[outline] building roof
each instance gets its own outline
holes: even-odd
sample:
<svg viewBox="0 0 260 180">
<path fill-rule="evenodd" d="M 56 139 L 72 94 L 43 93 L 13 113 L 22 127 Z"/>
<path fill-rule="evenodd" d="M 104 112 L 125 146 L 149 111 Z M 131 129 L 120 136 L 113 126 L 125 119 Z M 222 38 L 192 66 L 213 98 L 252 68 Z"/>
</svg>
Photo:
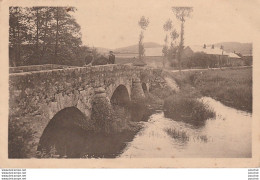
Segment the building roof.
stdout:
<svg viewBox="0 0 260 180">
<path fill-rule="evenodd" d="M 229 54 L 221 49 L 217 47 L 216 47 L 213 49 L 210 47 L 203 48 L 203 46 L 195 45 L 193 46 L 187 46 L 194 52 L 202 52 L 207 54 L 216 55 L 226 55 L 228 56 Z"/>
<path fill-rule="evenodd" d="M 252 56 L 252 54 L 242 54 L 242 56 Z"/>
<path fill-rule="evenodd" d="M 237 55 L 238 54 L 232 53 L 228 53 L 228 56 L 232 58 L 237 58 L 241 59 L 242 58 Z"/>
<path fill-rule="evenodd" d="M 197 45 L 193 46 L 189 46 L 185 47 L 188 48 L 188 47 L 194 52 L 202 52 L 206 54 L 217 55 L 223 55 L 231 57 L 229 58 L 234 58 L 241 59 L 241 56 L 240 58 L 237 54 L 230 52 L 232 53 L 227 53 L 227 52 L 217 47 L 216 46 L 213 50 L 211 47 L 210 45 L 210 47 L 208 46 L 205 48 L 202 47 L 204 46 L 200 46 Z"/>
</svg>

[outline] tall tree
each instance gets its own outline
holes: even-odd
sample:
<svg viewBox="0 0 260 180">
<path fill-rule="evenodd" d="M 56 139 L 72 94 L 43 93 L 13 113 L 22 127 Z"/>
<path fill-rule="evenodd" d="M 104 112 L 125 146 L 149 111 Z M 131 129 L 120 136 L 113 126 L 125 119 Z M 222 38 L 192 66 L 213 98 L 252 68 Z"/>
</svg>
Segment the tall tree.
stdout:
<svg viewBox="0 0 260 180">
<path fill-rule="evenodd" d="M 56 23 L 56 31 L 55 35 L 56 33 L 55 38 L 55 47 L 54 58 L 55 62 L 53 63 L 57 63 L 58 62 L 57 58 L 58 60 L 57 56 L 58 48 L 59 34 L 59 22 L 60 16 L 59 11 L 59 7 L 56 7 L 56 17 L 55 15 Z"/>
<path fill-rule="evenodd" d="M 62 8 L 60 7 L 56 9 L 55 22 L 56 20 L 55 25 L 56 24 L 52 30 L 55 35 L 54 58 L 56 62 L 54 63 L 65 64 L 74 64 L 75 59 L 78 55 L 76 53 L 82 43 L 81 38 L 80 27 L 78 23 L 76 22 L 75 18 L 72 17 L 70 13 L 76 12 L 76 8 L 71 8 L 70 7 L 68 12 L 68 8 Z"/>
<path fill-rule="evenodd" d="M 28 8 L 28 12 L 30 13 L 27 17 L 27 18 L 29 22 L 28 27 L 30 27 L 31 31 L 29 32 L 31 36 L 31 39 L 28 39 L 29 43 L 27 45 L 32 51 L 30 56 L 29 57 L 28 61 L 30 61 L 30 64 L 42 64 L 40 56 L 41 54 L 41 46 L 42 42 L 41 38 L 43 35 L 44 18 L 47 7 L 31 7 L 33 8 Z"/>
<path fill-rule="evenodd" d="M 181 64 L 182 54 L 184 47 L 184 24 L 187 18 L 191 17 L 191 12 L 192 14 L 193 8 L 191 7 L 172 7 L 172 10 L 176 17 L 181 23 L 181 27 L 180 38 L 179 46 L 177 56 L 179 67 L 179 71 L 181 71 Z"/>
<path fill-rule="evenodd" d="M 149 24 L 149 18 L 145 18 L 145 16 L 142 16 L 139 21 L 138 24 L 140 26 L 141 30 L 139 37 L 139 59 L 143 59 L 142 58 L 145 54 L 144 43 L 143 45 L 144 32 L 148 26 Z"/>
<path fill-rule="evenodd" d="M 43 33 L 41 37 L 40 38 L 41 42 L 42 40 L 42 47 L 40 57 L 40 62 L 43 63 L 44 63 L 44 60 L 45 56 L 48 43 L 50 38 L 49 31 L 50 27 L 49 29 L 50 24 L 49 26 L 51 19 L 51 13 L 50 8 L 45 8 L 45 12 L 43 18 L 43 30 L 42 28 Z"/>
<path fill-rule="evenodd" d="M 176 40 L 178 39 L 179 35 L 177 31 L 175 30 L 177 29 L 173 29 L 171 33 L 170 32 L 172 42 L 175 44 L 176 44 Z"/>
<path fill-rule="evenodd" d="M 40 26 L 39 28 L 40 24 L 39 26 L 40 23 L 39 20 L 40 22 L 39 8 L 40 7 L 36 7 L 36 52 L 38 55 L 39 51 L 39 32 Z"/>
<path fill-rule="evenodd" d="M 172 28 L 172 21 L 169 19 L 168 19 L 163 26 L 163 28 L 166 33 L 166 35 L 164 39 L 164 45 L 162 50 L 163 56 L 163 67 L 165 67 L 165 60 L 167 59 L 168 55 L 168 30 L 169 32 Z"/>
<path fill-rule="evenodd" d="M 75 8 L 55 7 L 33 7 L 29 8 L 15 7 L 10 7 L 9 10 L 9 26 L 9 44 L 10 64 L 11 66 L 36 64 L 55 63 L 73 65 L 79 64 L 82 52 L 86 49 L 80 47 L 82 43 L 81 38 L 80 27 L 72 15 L 76 10 Z"/>
<path fill-rule="evenodd" d="M 171 40 L 171 44 L 168 50 L 168 59 L 171 63 L 172 67 L 174 63 L 174 62 L 176 58 L 176 55 L 178 47 L 177 44 L 176 40 L 178 39 L 179 35 L 176 30 L 177 29 L 172 28 L 172 30 L 170 34 Z"/>
<path fill-rule="evenodd" d="M 22 55 L 23 55 L 21 46 L 26 40 L 27 37 L 28 39 L 28 25 L 27 27 L 28 22 L 26 20 L 27 13 L 27 9 L 18 7 L 10 7 L 9 10 L 9 53 L 10 65 L 13 66 L 21 65 L 23 64 L 22 59 Z"/>
</svg>

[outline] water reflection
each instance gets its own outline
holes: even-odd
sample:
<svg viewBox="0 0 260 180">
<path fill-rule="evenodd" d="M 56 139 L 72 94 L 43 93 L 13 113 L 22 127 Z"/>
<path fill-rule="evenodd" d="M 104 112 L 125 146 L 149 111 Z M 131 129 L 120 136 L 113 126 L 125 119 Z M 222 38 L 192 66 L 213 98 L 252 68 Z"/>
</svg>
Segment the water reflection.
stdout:
<svg viewBox="0 0 260 180">
<path fill-rule="evenodd" d="M 135 135 L 140 129 L 143 124 L 138 122 L 145 118 L 148 119 L 149 114 L 146 107 L 139 104 L 137 110 L 135 105 L 129 107 L 116 104 L 113 104 L 113 116 L 111 124 L 112 128 L 110 133 L 102 132 L 97 132 L 89 125 L 90 129 L 85 129 L 78 125 L 85 124 L 85 117 L 83 113 L 75 107 L 66 108 L 57 113 L 49 123 L 42 135 L 38 148 L 38 158 L 113 158 L 121 154 L 123 149 L 126 147 L 127 143 L 132 141 Z"/>
</svg>

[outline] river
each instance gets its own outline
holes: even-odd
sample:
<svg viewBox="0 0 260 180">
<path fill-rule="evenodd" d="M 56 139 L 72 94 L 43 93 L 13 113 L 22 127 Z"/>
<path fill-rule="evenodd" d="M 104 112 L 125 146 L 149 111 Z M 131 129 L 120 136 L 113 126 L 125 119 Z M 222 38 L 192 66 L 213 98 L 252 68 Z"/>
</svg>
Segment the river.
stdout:
<svg viewBox="0 0 260 180">
<path fill-rule="evenodd" d="M 150 116 L 148 121 L 144 122 L 144 126 L 142 130 L 138 132 L 132 141 L 128 143 L 124 150 L 122 152 L 117 158 L 174 158 L 191 158 L 195 157 L 202 158 L 247 158 L 251 157 L 251 134 L 252 114 L 232 108 L 228 107 L 213 99 L 208 97 L 204 97 L 200 99 L 216 112 L 216 118 L 207 120 L 205 125 L 196 128 L 189 124 L 178 121 L 178 122 L 171 119 L 165 118 L 163 112 L 158 112 Z M 170 136 L 166 131 L 170 129 L 174 134 L 174 136 Z"/>
<path fill-rule="evenodd" d="M 77 119 L 84 119 L 84 115 L 80 113 L 75 113 L 74 111 L 81 112 L 74 108 L 68 110 L 67 114 L 61 116 L 57 116 L 48 127 L 41 139 L 41 151 L 39 158 L 59 157 L 60 158 L 151 158 L 191 158 L 195 157 L 202 158 L 202 157 L 209 158 L 247 158 L 251 157 L 251 134 L 252 114 L 232 108 L 228 107 L 209 97 L 205 97 L 200 99 L 216 112 L 216 117 L 208 120 L 199 126 L 196 126 L 164 117 L 164 113 L 161 111 L 154 112 L 151 116 L 147 116 L 148 121 L 132 122 L 139 124 L 138 129 L 135 130 L 109 134 L 86 131 L 73 126 L 64 126 L 65 122 L 73 122 Z M 73 114 L 73 120 L 69 114 Z"/>
</svg>

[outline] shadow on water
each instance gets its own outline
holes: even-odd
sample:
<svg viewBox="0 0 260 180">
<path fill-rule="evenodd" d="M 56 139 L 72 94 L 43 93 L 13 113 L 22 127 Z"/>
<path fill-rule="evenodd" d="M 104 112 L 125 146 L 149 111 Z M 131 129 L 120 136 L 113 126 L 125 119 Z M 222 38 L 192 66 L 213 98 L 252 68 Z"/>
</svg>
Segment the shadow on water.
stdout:
<svg viewBox="0 0 260 180">
<path fill-rule="evenodd" d="M 95 132 L 91 126 L 85 128 L 79 125 L 86 121 L 86 118 L 82 112 L 75 107 L 66 108 L 57 113 L 49 123 L 45 129 L 40 140 L 37 153 L 37 158 L 114 158 L 120 154 L 126 146 L 128 142 L 132 141 L 135 135 L 141 128 L 140 124 L 132 124 L 138 122 L 133 122 L 129 119 L 135 119 L 135 121 L 139 121 L 149 116 L 144 116 L 146 107 L 139 105 L 137 109 L 114 106 L 114 112 L 116 112 L 114 118 L 118 125 L 120 130 L 109 133 L 99 132 Z"/>
</svg>

